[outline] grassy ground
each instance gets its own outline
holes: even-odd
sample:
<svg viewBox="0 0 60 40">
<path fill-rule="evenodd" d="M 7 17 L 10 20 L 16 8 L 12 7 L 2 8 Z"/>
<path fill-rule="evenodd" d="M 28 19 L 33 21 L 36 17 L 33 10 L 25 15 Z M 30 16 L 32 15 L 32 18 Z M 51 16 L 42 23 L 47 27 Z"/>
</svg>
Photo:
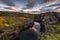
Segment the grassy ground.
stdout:
<svg viewBox="0 0 60 40">
<path fill-rule="evenodd" d="M 60 25 L 58 24 L 56 25 L 51 25 L 54 27 L 51 27 L 55 30 L 51 30 L 53 31 L 48 33 L 49 32 L 47 32 L 41 35 L 41 40 L 60 40 Z M 50 27 L 50 29 L 51 29 L 51 28 Z M 49 29 L 48 28 L 48 30 L 49 30 Z"/>
</svg>

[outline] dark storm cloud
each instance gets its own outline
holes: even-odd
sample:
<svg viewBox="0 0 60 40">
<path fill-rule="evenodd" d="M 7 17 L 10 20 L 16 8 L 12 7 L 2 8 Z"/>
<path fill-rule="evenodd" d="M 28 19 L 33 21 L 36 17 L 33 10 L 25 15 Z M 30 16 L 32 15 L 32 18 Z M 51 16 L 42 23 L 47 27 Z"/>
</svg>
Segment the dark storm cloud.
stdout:
<svg viewBox="0 0 60 40">
<path fill-rule="evenodd" d="M 52 2 L 56 2 L 56 0 L 27 0 L 28 4 L 27 3 L 27 8 L 31 8 L 36 6 L 33 5 L 38 4 L 46 4 L 44 3 L 49 4 L 55 4 Z"/>
<path fill-rule="evenodd" d="M 45 2 L 47 3 L 51 3 L 57 1 L 55 0 L 47 0 Z"/>
<path fill-rule="evenodd" d="M 19 2 L 22 4 L 28 3 L 26 5 L 27 10 L 28 8 L 32 8 L 35 7 L 36 4 L 41 4 L 48 3 L 46 4 L 51 3 L 57 0 L 0 0 L 3 1 L 6 5 L 13 6 L 17 6 L 13 3 L 16 2 L 18 3 Z M 19 6 L 19 5 L 18 4 L 18 6 Z"/>
<path fill-rule="evenodd" d="M 27 3 L 27 8 L 32 8 L 34 5 L 34 3 L 29 3 L 28 5 Z"/>
<path fill-rule="evenodd" d="M 40 0 L 40 3 L 45 3 L 49 1 L 50 0 Z"/>
<path fill-rule="evenodd" d="M 35 7 L 36 3 L 38 4 L 41 3 L 46 2 L 43 0 L 27 0 L 28 4 L 27 3 L 27 8 L 31 8 Z"/>
<path fill-rule="evenodd" d="M 25 0 L 29 3 L 25 6 L 27 6 L 27 8 L 32 8 L 33 7 L 35 3 L 34 0 Z"/>
<path fill-rule="evenodd" d="M 39 9 L 43 9 L 44 10 L 44 8 L 48 8 L 49 9 L 50 6 L 52 8 L 52 6 L 57 6 L 60 5 L 60 4 L 56 3 L 57 2 L 57 0 L 2 0 L 0 1 L 0 4 L 3 4 L 3 7 L 5 4 L 9 6 L 13 6 L 19 9 L 30 9 L 30 10 L 39 10 Z M 5 2 L 3 3 L 3 2 Z M 6 3 L 4 4 L 4 3 Z M 2 1 L 2 2 L 1 1 Z"/>
<path fill-rule="evenodd" d="M 55 6 L 59 6 L 60 4 L 55 4 L 48 6 L 49 7 Z"/>
<path fill-rule="evenodd" d="M 10 0 L 0 0 L 2 1 L 7 5 L 11 6 L 15 6 L 15 4 Z"/>
<path fill-rule="evenodd" d="M 37 4 L 43 3 L 48 1 L 46 0 L 27 0 L 28 4 L 27 3 L 27 8 L 31 8 L 35 7 L 36 3 Z"/>
</svg>

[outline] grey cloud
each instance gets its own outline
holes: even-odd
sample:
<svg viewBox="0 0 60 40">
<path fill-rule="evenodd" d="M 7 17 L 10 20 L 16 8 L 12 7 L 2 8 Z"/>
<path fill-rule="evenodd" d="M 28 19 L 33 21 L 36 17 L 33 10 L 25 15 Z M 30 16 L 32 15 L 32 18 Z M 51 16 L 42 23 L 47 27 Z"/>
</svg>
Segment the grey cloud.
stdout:
<svg viewBox="0 0 60 40">
<path fill-rule="evenodd" d="M 48 1 L 46 0 L 27 0 L 28 4 L 27 3 L 27 8 L 31 8 L 35 7 L 37 1 L 37 4 L 43 3 Z"/>
<path fill-rule="evenodd" d="M 41 3 L 45 3 L 49 1 L 50 0 L 41 0 L 40 4 Z"/>
<path fill-rule="evenodd" d="M 34 3 L 28 3 L 27 6 L 27 8 L 32 8 L 34 5 Z"/>
<path fill-rule="evenodd" d="M 35 5 L 37 1 L 37 4 L 49 3 L 54 2 L 56 0 L 15 0 L 17 1 L 24 4 L 25 1 L 29 4 L 26 4 L 27 8 L 31 8 L 35 6 L 33 5 Z M 14 2 L 11 0 L 0 0 L 2 1 L 7 5 L 11 6 L 15 6 Z"/>
<path fill-rule="evenodd" d="M 10 0 L 0 0 L 2 1 L 7 5 L 11 6 L 15 6 L 15 4 Z"/>
<path fill-rule="evenodd" d="M 37 4 L 46 4 L 44 3 L 49 4 L 51 4 L 57 1 L 55 0 L 27 0 L 28 4 L 27 3 L 27 8 L 31 8 L 36 6 L 34 6 L 36 3 L 37 1 Z"/>
<path fill-rule="evenodd" d="M 60 4 L 57 4 L 57 0 L 47 0 L 42 4 L 46 4 L 42 6 L 44 7 L 40 8 L 42 9 L 54 6 L 60 5 Z"/>
<path fill-rule="evenodd" d="M 60 5 L 60 4 L 52 4 L 54 5 L 50 5 L 47 7 L 58 6 Z"/>
<path fill-rule="evenodd" d="M 27 8 L 32 8 L 33 7 L 35 3 L 34 0 L 27 0 L 28 4 L 27 5 L 26 4 Z"/>
<path fill-rule="evenodd" d="M 60 9 L 60 7 L 55 8 L 58 9 Z"/>
<path fill-rule="evenodd" d="M 40 4 L 49 3 L 47 4 L 52 3 L 58 0 L 40 0 Z"/>
<path fill-rule="evenodd" d="M 9 6 L 17 6 L 15 4 L 19 2 L 23 5 L 23 4 L 25 4 L 27 1 L 26 8 L 24 8 L 25 7 L 25 5 L 24 6 L 23 9 L 29 9 L 38 6 L 36 4 L 39 4 L 39 5 L 41 4 L 41 5 L 44 6 L 44 9 L 45 7 L 51 7 L 52 6 L 60 5 L 60 4 L 55 4 L 54 2 L 56 2 L 56 0 L 16 0 L 14 1 L 14 0 L 0 0 L 3 1 L 6 5 L 9 5 Z M 42 5 L 42 4 L 45 4 L 48 5 L 48 4 L 52 4 L 53 5 L 45 6 L 45 5 Z M 21 5 L 19 4 L 18 6 L 20 7 Z M 52 3 L 54 3 L 54 5 Z M 16 3 L 15 2 L 16 2 Z M 14 4 L 15 3 L 15 4 Z M 19 5 L 20 5 L 20 6 Z M 36 6 L 35 6 L 36 5 Z M 40 6 L 39 6 L 40 7 Z M 43 9 L 43 8 L 42 9 Z"/>
</svg>

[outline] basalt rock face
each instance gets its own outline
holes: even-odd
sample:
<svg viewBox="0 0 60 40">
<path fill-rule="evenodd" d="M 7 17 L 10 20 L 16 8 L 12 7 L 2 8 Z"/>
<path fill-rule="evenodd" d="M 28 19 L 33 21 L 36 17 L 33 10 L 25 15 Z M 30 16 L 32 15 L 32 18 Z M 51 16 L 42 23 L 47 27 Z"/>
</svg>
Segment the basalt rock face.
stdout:
<svg viewBox="0 0 60 40">
<path fill-rule="evenodd" d="M 43 21 L 45 21 L 45 24 L 48 23 L 46 24 L 50 23 L 48 24 L 58 23 L 60 19 L 60 13 L 54 12 L 48 12 L 40 14 L 45 16 L 44 17 Z"/>
</svg>

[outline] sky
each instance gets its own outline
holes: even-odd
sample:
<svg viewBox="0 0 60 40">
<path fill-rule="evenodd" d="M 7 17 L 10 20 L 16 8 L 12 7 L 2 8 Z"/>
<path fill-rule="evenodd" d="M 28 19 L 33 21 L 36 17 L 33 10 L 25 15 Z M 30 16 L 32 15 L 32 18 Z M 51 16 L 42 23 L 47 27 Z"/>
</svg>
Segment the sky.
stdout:
<svg viewBox="0 0 60 40">
<path fill-rule="evenodd" d="M 40 10 L 41 12 L 48 9 L 59 9 L 60 7 L 60 0 L 0 0 L 0 10 L 3 9 L 7 8 L 6 7 L 10 9 L 12 6 L 12 8 L 16 8 L 18 10 L 22 9 L 25 10 L 35 11 Z"/>
</svg>

